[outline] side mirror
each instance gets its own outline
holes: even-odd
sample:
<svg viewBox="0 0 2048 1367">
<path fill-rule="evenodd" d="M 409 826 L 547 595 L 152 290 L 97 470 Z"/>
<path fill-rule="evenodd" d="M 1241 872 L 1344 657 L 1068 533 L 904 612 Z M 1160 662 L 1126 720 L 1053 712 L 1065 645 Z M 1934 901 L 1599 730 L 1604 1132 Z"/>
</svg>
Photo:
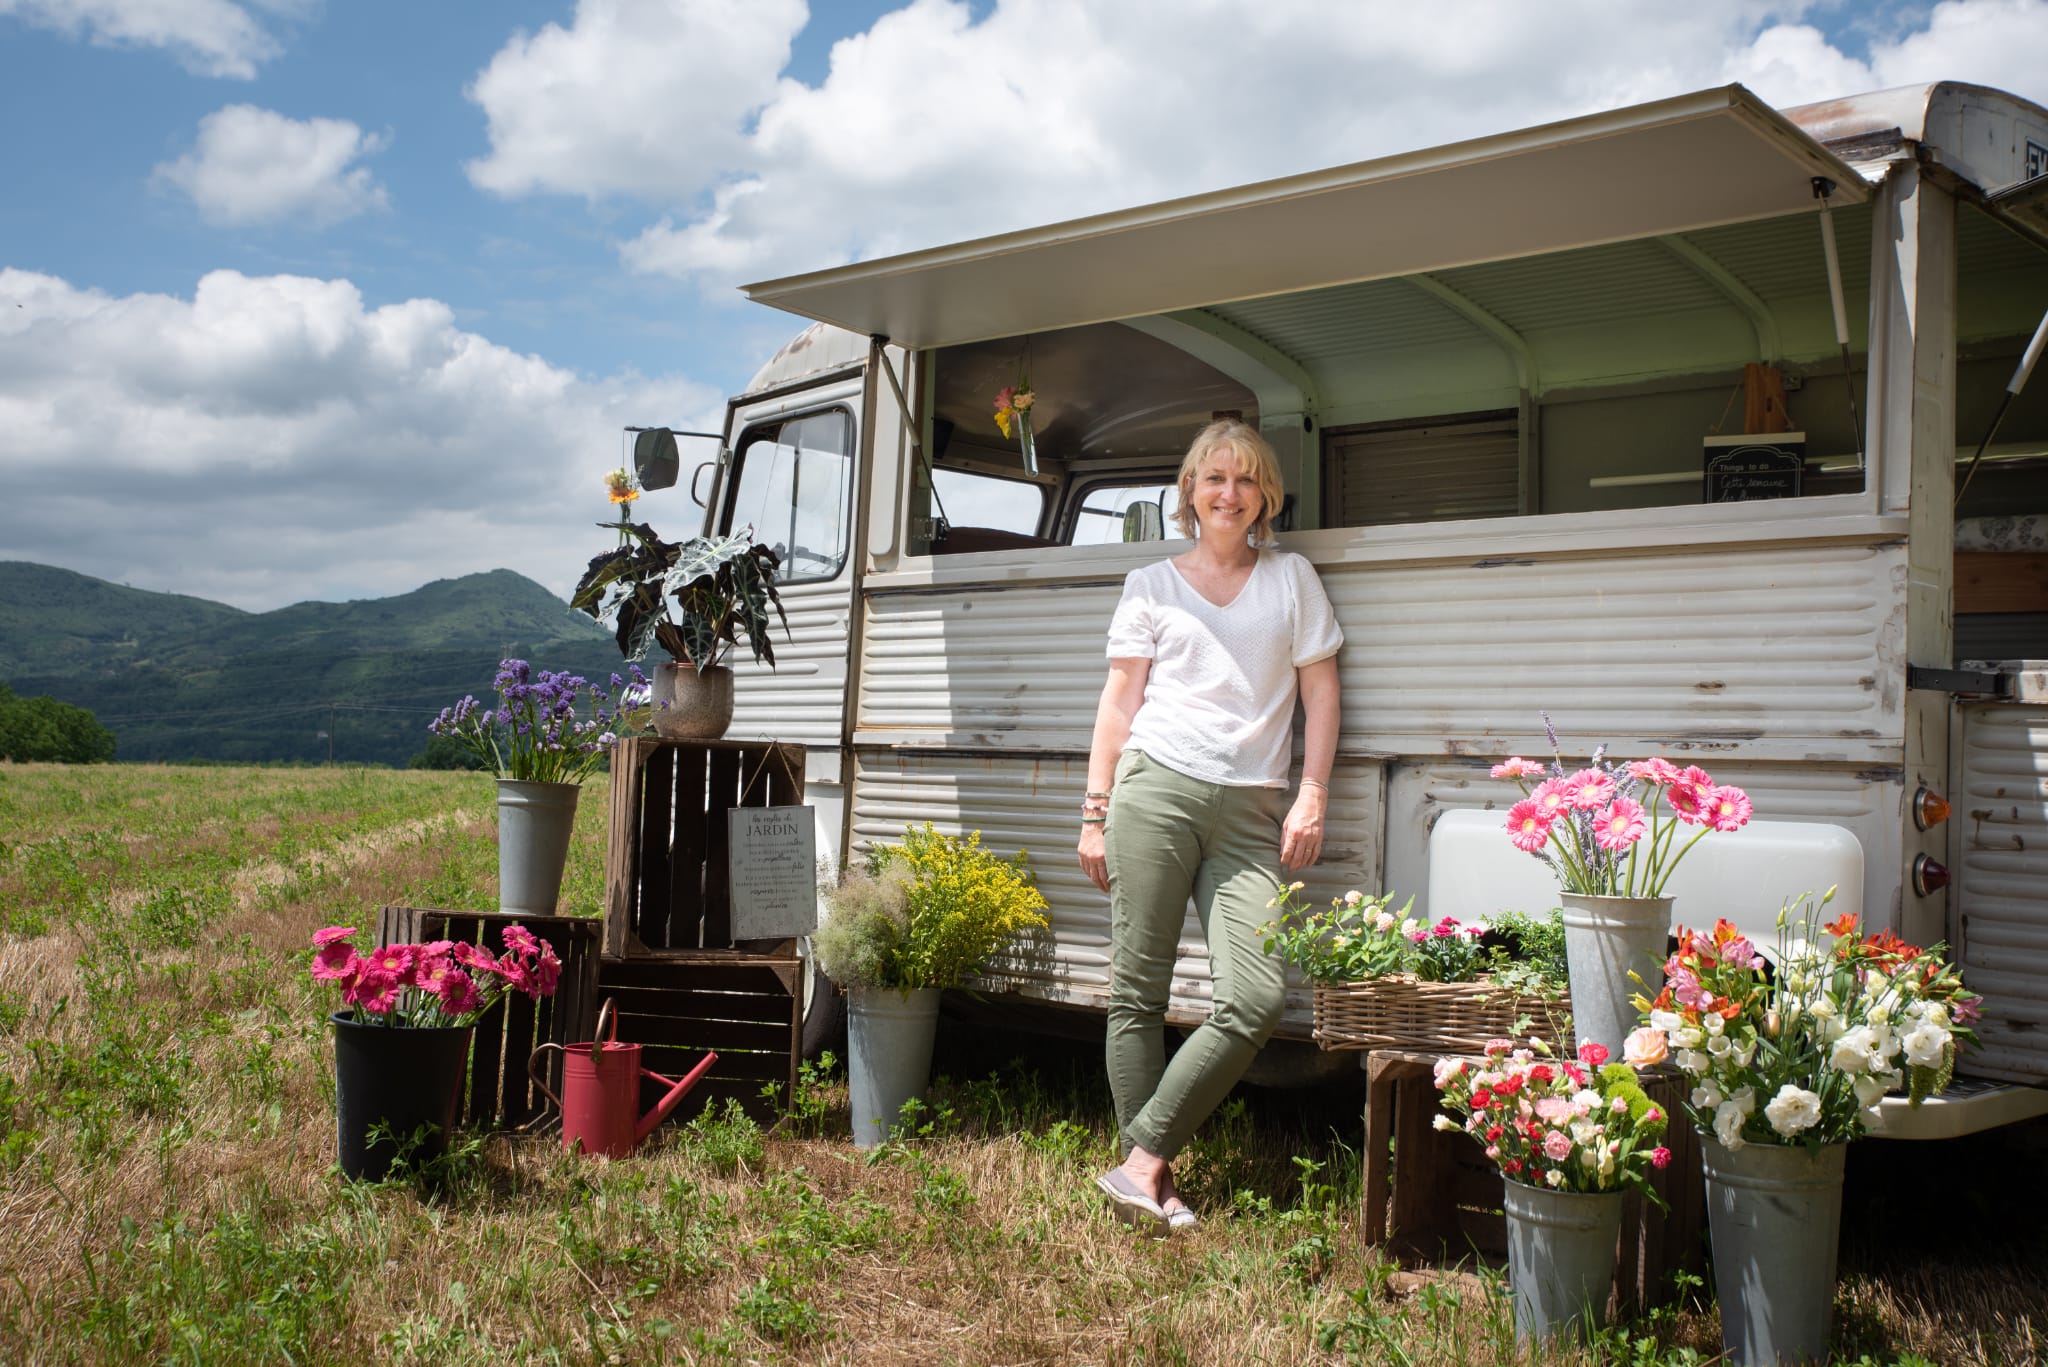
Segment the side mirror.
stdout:
<svg viewBox="0 0 2048 1367">
<path fill-rule="evenodd" d="M 1125 509 L 1123 516 L 1122 540 L 1127 543 L 1159 541 L 1164 539 L 1164 524 L 1162 512 L 1158 504 L 1147 501 L 1133 504 Z"/>
<path fill-rule="evenodd" d="M 650 428 L 637 433 L 634 445 L 634 467 L 639 486 L 645 490 L 658 490 L 675 486 L 679 476 L 679 455 L 674 431 L 667 428 Z"/>
</svg>

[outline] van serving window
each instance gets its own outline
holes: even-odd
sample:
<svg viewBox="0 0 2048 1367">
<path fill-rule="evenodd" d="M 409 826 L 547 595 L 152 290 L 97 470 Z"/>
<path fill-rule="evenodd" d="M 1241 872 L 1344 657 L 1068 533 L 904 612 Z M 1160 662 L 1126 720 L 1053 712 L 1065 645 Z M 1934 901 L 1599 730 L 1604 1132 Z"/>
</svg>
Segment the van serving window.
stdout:
<svg viewBox="0 0 2048 1367">
<path fill-rule="evenodd" d="M 1836 206 L 1862 203 L 1871 188 L 1853 169 L 1741 86 L 1729 86 L 1540 127 L 1016 233 L 745 286 L 750 299 L 912 348 L 931 348 L 1555 251 L 1814 210 L 1813 177 L 1834 181 Z"/>
</svg>

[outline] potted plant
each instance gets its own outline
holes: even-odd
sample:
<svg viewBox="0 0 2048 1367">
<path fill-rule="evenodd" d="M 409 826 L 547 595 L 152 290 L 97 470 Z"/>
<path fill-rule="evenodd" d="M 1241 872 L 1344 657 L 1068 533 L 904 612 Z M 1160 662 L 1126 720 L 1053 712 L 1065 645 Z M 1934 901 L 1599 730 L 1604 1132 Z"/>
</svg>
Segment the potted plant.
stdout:
<svg viewBox="0 0 2048 1367">
<path fill-rule="evenodd" d="M 985 972 L 997 955 L 1022 931 L 1046 927 L 1046 901 L 1033 884 L 1024 850 L 1006 859 L 981 846 L 979 831 L 960 838 L 941 834 L 929 824 L 906 828 L 903 844 L 872 848 L 863 869 L 852 870 L 824 894 L 829 914 L 812 938 L 817 964 L 848 993 L 849 1074 L 855 1144 L 866 1149 L 884 1141 L 905 1102 L 922 1094 L 928 1078 L 940 992 Z"/>
<path fill-rule="evenodd" d="M 354 945 L 355 927 L 331 926 L 315 932 L 312 977 L 339 986 L 343 1008 L 329 1015 L 335 1032 L 337 1121 L 340 1169 L 350 1179 L 382 1180 L 406 1144 L 410 1161 L 421 1162 L 443 1153 L 456 1120 L 474 1023 L 512 989 L 536 999 L 554 992 L 562 968 L 553 948 L 515 923 L 502 930 L 502 954 L 471 943 L 389 944 L 363 955 Z"/>
<path fill-rule="evenodd" d="M 613 627 L 623 657 L 640 661 L 657 642 L 671 658 L 654 669 L 652 723 L 657 733 L 669 739 L 714 740 L 725 733 L 733 714 L 733 677 L 723 658 L 744 638 L 757 662 L 775 667 L 769 611 L 788 624 L 774 580 L 779 561 L 773 550 L 745 534 L 695 538 L 679 543 L 664 542 L 649 525 L 623 520 L 616 525 L 622 544 L 591 559 L 571 598 L 572 606 Z"/>
<path fill-rule="evenodd" d="M 1872 1108 L 1889 1092 L 1902 1088 L 1913 1106 L 1947 1087 L 1959 1048 L 1973 1041 L 1979 999 L 1965 992 L 1959 974 L 1941 959 L 1941 946 L 1922 951 L 1887 931 L 1859 937 L 1853 913 L 1822 924 L 1823 896 L 1804 895 L 1780 911 L 1774 965 L 1733 925 L 1722 919 L 1709 934 L 1682 929 L 1655 999 L 1638 999 L 1645 1023 L 1626 1042 L 1630 1059 L 1650 1065 L 1670 1057 L 1692 1085 L 1686 1108 L 1700 1132 L 1724 1346 L 1730 1362 L 1755 1366 L 1827 1358 L 1846 1144 L 1866 1132 Z"/>
<path fill-rule="evenodd" d="M 1355 890 L 1331 901 L 1327 910 L 1316 910 L 1294 900 L 1304 884 L 1297 882 L 1280 887 L 1271 903 L 1277 918 L 1265 927 L 1264 949 L 1298 968 L 1311 982 L 1315 1039 L 1324 1049 L 1421 1049 L 1447 1052 L 1478 1051 L 1489 1039 L 1538 1033 L 1554 1042 L 1570 1009 L 1562 969 L 1544 950 L 1561 940 L 1561 928 L 1509 913 L 1489 925 L 1465 925 L 1447 916 L 1430 925 L 1408 915 L 1412 900 L 1398 912 L 1389 910 L 1392 893 L 1370 898 Z"/>
<path fill-rule="evenodd" d="M 1752 802 L 1740 787 L 1720 784 L 1698 766 L 1677 767 L 1661 757 L 1614 765 L 1599 747 L 1587 766 L 1568 772 L 1556 754 L 1556 734 L 1545 714 L 1554 755 L 1550 769 L 1518 755 L 1492 767 L 1492 776 L 1513 778 L 1525 796 L 1509 810 L 1506 825 L 1511 841 L 1549 866 L 1560 882 L 1577 1040 L 1597 1042 L 1614 1054 L 1637 1020 L 1631 1003 L 1637 982 L 1655 987 L 1672 922 L 1666 884 L 1685 855 L 1709 832 L 1738 830 L 1751 818 Z"/>
<path fill-rule="evenodd" d="M 1532 1343 L 1603 1324 L 1614 1274 L 1623 1198 L 1631 1187 L 1662 1207 L 1648 1174 L 1670 1163 L 1670 1151 L 1659 1143 L 1669 1121 L 1643 1089 L 1633 1065 L 1610 1061 L 1601 1045 L 1584 1043 L 1575 1060 L 1557 1060 L 1499 1039 L 1487 1044 L 1481 1062 L 1452 1058 L 1439 1061 L 1434 1074 L 1444 1107 L 1463 1117 L 1462 1125 L 1503 1173 L 1511 1290 L 1518 1341 Z M 1440 1113 L 1433 1122 L 1441 1131 L 1461 1128 L 1460 1122 Z"/>
<path fill-rule="evenodd" d="M 506 658 L 494 680 L 499 703 L 494 709 L 467 695 L 428 724 L 434 734 L 454 739 L 498 774 L 500 911 L 526 915 L 553 915 L 557 903 L 582 782 L 604 758 L 623 719 L 646 702 L 646 680 L 634 666 L 630 682 L 613 674 L 609 689 L 567 672 L 533 671 L 527 661 Z M 591 715 L 578 718 L 577 707 L 587 693 Z"/>
</svg>

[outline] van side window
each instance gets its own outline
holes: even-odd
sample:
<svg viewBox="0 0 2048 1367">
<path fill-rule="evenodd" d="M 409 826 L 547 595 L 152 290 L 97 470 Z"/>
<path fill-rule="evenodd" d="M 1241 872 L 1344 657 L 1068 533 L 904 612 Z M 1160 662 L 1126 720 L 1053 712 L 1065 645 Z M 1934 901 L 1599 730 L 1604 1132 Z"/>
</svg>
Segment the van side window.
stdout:
<svg viewBox="0 0 2048 1367">
<path fill-rule="evenodd" d="M 1045 494 L 1044 487 L 1028 480 L 1008 479 L 967 470 L 941 467 L 932 472 L 934 486 L 948 522 L 955 527 L 987 528 L 1023 536 L 1035 535 L 1044 512 Z"/>
<path fill-rule="evenodd" d="M 1086 488 L 1073 515 L 1074 521 L 1068 540 L 1071 545 L 1120 544 L 1125 538 L 1126 510 L 1140 503 L 1150 503 L 1161 507 L 1164 539 L 1181 535 L 1173 521 L 1179 507 L 1178 483 L 1168 481 L 1133 484 L 1108 483 L 1094 484 Z"/>
<path fill-rule="evenodd" d="M 849 544 L 852 422 L 843 410 L 833 410 L 751 427 L 740 440 L 722 527 L 728 532 L 752 527 L 755 539 L 770 546 L 781 560 L 777 578 L 783 583 L 824 581 L 836 578 L 846 561 Z"/>
</svg>

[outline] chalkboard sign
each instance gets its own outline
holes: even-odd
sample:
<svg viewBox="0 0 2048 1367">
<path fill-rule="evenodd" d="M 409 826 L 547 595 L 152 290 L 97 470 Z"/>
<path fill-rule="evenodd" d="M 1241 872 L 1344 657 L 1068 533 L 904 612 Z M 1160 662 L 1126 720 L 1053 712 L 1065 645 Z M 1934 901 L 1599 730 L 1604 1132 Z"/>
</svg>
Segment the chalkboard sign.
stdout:
<svg viewBox="0 0 2048 1367">
<path fill-rule="evenodd" d="M 730 900 L 734 941 L 792 937 L 808 934 L 816 927 L 816 892 L 818 883 L 813 812 L 809 806 L 734 807 L 728 810 Z"/>
<path fill-rule="evenodd" d="M 1805 435 L 1802 431 L 1770 434 L 1704 438 L 1704 501 L 1709 503 L 1750 501 L 1800 496 L 1805 458 Z"/>
</svg>

